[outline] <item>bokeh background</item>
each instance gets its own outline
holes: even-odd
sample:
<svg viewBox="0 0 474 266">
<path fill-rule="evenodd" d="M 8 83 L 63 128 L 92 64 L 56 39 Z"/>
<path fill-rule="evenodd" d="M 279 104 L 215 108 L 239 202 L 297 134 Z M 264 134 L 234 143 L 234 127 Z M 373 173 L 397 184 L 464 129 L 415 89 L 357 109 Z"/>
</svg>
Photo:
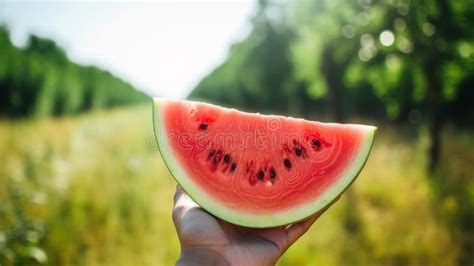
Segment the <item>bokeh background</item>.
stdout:
<svg viewBox="0 0 474 266">
<path fill-rule="evenodd" d="M 474 1 L 422 0 L 321 0 L 216 2 L 96 3 L 0 2 L 0 192 L 0 265 L 171 265 L 180 253 L 171 217 L 172 196 L 176 185 L 162 163 L 153 135 L 150 96 L 199 99 L 245 110 L 305 117 L 311 120 L 368 123 L 379 127 L 372 155 L 357 181 L 314 227 L 281 258 L 278 265 L 473 265 L 474 258 Z"/>
</svg>

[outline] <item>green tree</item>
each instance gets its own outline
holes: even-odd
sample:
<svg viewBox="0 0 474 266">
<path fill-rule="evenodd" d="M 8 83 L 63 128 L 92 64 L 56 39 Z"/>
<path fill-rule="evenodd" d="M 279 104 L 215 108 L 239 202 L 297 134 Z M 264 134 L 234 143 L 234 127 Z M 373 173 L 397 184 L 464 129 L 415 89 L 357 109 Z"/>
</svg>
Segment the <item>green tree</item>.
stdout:
<svg viewBox="0 0 474 266">
<path fill-rule="evenodd" d="M 136 90 L 133 86 L 114 76 L 110 73 L 94 67 L 84 67 L 69 60 L 64 50 L 51 40 L 34 35 L 30 36 L 25 48 L 18 48 L 11 43 L 7 28 L 3 26 L 0 29 L 0 82 L 0 114 L 12 117 L 23 117 L 30 116 L 41 117 L 53 115 L 75 114 L 82 111 L 136 103 L 149 99 L 145 94 Z"/>
<path fill-rule="evenodd" d="M 298 87 L 293 80 L 293 68 L 289 47 L 294 34 L 286 25 L 282 4 L 270 4 L 265 1 L 260 1 L 258 11 L 252 19 L 252 32 L 242 41 L 233 45 L 230 50 L 227 60 L 201 81 L 188 97 L 195 99 L 203 98 L 228 105 L 237 106 L 251 110 L 300 113 L 300 107 L 297 103 L 302 99 L 301 94 L 295 93 L 294 87 Z"/>
<path fill-rule="evenodd" d="M 357 16 L 357 10 L 354 3 L 350 2 L 326 1 L 304 1 L 292 2 L 289 8 L 290 16 L 290 22 L 297 31 L 298 39 L 292 44 L 293 60 L 296 70 L 296 78 L 308 84 L 308 93 L 315 98 L 327 97 L 328 101 L 328 106 L 333 121 L 342 122 L 345 120 L 343 99 L 344 91 L 343 76 L 347 67 L 351 61 L 356 50 L 355 31 L 350 20 Z M 344 37 L 340 30 L 346 27 L 351 27 L 350 38 Z"/>
<path fill-rule="evenodd" d="M 358 54 L 359 60 L 354 60 L 352 67 L 352 84 L 359 82 L 368 82 L 386 105 L 387 113 L 391 119 L 407 115 L 409 109 L 416 107 L 424 111 L 427 119 L 430 136 L 429 153 L 429 169 L 433 171 L 439 162 L 441 135 L 444 122 L 449 117 L 445 116 L 447 105 L 456 99 L 461 87 L 462 82 L 472 76 L 473 62 L 470 52 L 474 46 L 474 35 L 469 18 L 474 15 L 472 2 L 427 0 L 421 1 L 380 1 L 373 4 L 368 4 L 367 8 L 370 12 L 372 20 L 367 27 L 359 28 L 362 33 L 360 48 Z M 371 40 L 370 45 L 364 44 L 364 37 Z"/>
<path fill-rule="evenodd" d="M 347 71 L 346 80 L 347 86 L 356 86 L 369 85 L 385 105 L 387 114 L 390 119 L 398 119 L 408 115 L 411 109 L 420 110 L 425 115 L 429 134 L 428 165 L 437 203 L 442 202 L 447 198 L 456 199 L 462 206 L 472 206 L 472 200 L 469 200 L 469 192 L 458 178 L 445 174 L 442 179 L 434 170 L 443 171 L 440 167 L 441 141 L 443 126 L 448 119 L 453 120 L 453 113 L 448 111 L 450 107 L 455 106 L 458 112 L 473 112 L 472 104 L 465 104 L 472 101 L 472 91 L 474 63 L 472 53 L 474 46 L 474 33 L 472 29 L 473 3 L 468 1 L 442 1 L 434 0 L 402 1 L 380 1 L 367 4 L 366 8 L 370 13 L 371 20 L 366 27 L 355 28 L 361 32 L 359 50 L 357 54 L 358 60 L 353 60 Z M 466 207 L 459 210 L 448 223 L 455 235 L 465 234 L 469 235 L 473 232 L 472 221 L 472 208 Z M 464 251 L 460 258 L 460 265 L 468 263 L 472 259 L 468 255 L 473 246 L 472 242 L 461 237 L 457 239 L 463 247 Z"/>
</svg>

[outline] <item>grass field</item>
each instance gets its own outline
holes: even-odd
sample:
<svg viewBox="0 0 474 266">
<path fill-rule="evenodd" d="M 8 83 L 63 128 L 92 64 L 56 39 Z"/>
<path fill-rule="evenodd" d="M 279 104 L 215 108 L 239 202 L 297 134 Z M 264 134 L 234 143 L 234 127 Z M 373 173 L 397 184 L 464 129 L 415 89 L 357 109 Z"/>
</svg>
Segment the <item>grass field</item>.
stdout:
<svg viewBox="0 0 474 266">
<path fill-rule="evenodd" d="M 162 163 L 153 138 L 150 106 L 84 114 L 78 117 L 33 121 L 0 121 L 0 265 L 27 265 L 38 263 L 53 265 L 172 265 L 180 252 L 171 217 L 172 196 L 176 185 Z M 311 230 L 284 255 L 279 265 L 454 265 L 472 260 L 473 231 L 471 226 L 474 201 L 474 182 L 472 176 L 474 169 L 474 137 L 472 132 L 450 129 L 445 131 L 443 161 L 445 165 L 434 177 L 428 178 L 424 172 L 426 137 L 423 131 L 380 126 L 373 152 L 363 172 L 347 194 L 317 222 Z"/>
</svg>

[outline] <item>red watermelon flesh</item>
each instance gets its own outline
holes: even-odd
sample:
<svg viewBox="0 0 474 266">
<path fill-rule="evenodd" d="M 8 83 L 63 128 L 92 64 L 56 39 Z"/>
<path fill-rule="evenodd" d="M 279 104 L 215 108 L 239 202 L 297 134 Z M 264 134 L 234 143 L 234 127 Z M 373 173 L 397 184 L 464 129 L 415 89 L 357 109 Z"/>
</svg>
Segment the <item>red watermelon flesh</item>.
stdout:
<svg viewBox="0 0 474 266">
<path fill-rule="evenodd" d="M 370 152 L 374 137 L 375 127 L 360 125 L 322 123 L 280 116 L 274 116 L 246 113 L 200 102 L 154 99 L 154 122 L 157 141 L 164 160 L 171 173 L 184 190 L 199 204 L 209 212 L 232 223 L 253 227 L 270 227 L 291 223 L 305 218 L 319 211 L 329 204 L 349 186 L 361 170 Z"/>
</svg>

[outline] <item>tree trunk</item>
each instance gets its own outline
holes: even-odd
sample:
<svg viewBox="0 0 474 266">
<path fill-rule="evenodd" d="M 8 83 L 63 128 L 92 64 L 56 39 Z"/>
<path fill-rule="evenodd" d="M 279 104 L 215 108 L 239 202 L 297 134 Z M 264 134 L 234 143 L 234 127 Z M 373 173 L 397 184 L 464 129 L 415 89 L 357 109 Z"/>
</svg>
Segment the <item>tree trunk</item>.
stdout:
<svg viewBox="0 0 474 266">
<path fill-rule="evenodd" d="M 327 87 L 329 110 L 334 122 L 343 123 L 345 119 L 343 107 L 342 92 L 341 94 L 342 85 L 341 81 L 343 73 L 340 73 L 346 68 L 347 60 L 341 63 L 335 62 L 334 51 L 334 45 L 328 44 L 323 51 L 322 58 L 321 71 L 323 74 Z M 348 241 L 359 243 L 361 240 L 359 236 L 361 225 L 361 220 L 358 208 L 358 199 L 353 189 L 349 189 L 344 193 L 345 207 L 343 225 L 347 233 Z"/>
<path fill-rule="evenodd" d="M 429 122 L 429 130 L 430 142 L 428 151 L 429 155 L 428 169 L 430 172 L 434 172 L 438 166 L 441 152 L 441 138 L 442 124 L 443 126 L 442 120 L 442 116 L 440 113 L 439 107 L 436 106 L 436 104 L 432 104 L 435 105 L 431 108 Z"/>
<path fill-rule="evenodd" d="M 443 124 L 441 85 L 439 78 L 440 74 L 439 67 L 440 63 L 435 56 L 431 56 L 425 63 L 425 73 L 428 83 L 428 93 L 427 97 L 428 107 L 428 122 L 429 136 L 428 159 L 428 171 L 431 173 L 435 171 L 439 164 L 439 160 L 441 152 L 441 136 Z"/>
<path fill-rule="evenodd" d="M 342 73 L 338 73 L 340 68 L 337 64 L 334 59 L 334 49 L 332 45 L 327 45 L 323 51 L 321 69 L 320 69 L 324 76 L 327 87 L 328 98 L 329 108 L 331 114 L 335 122 L 342 123 L 344 122 L 344 117 L 342 104 L 341 91 L 341 83 Z"/>
</svg>

